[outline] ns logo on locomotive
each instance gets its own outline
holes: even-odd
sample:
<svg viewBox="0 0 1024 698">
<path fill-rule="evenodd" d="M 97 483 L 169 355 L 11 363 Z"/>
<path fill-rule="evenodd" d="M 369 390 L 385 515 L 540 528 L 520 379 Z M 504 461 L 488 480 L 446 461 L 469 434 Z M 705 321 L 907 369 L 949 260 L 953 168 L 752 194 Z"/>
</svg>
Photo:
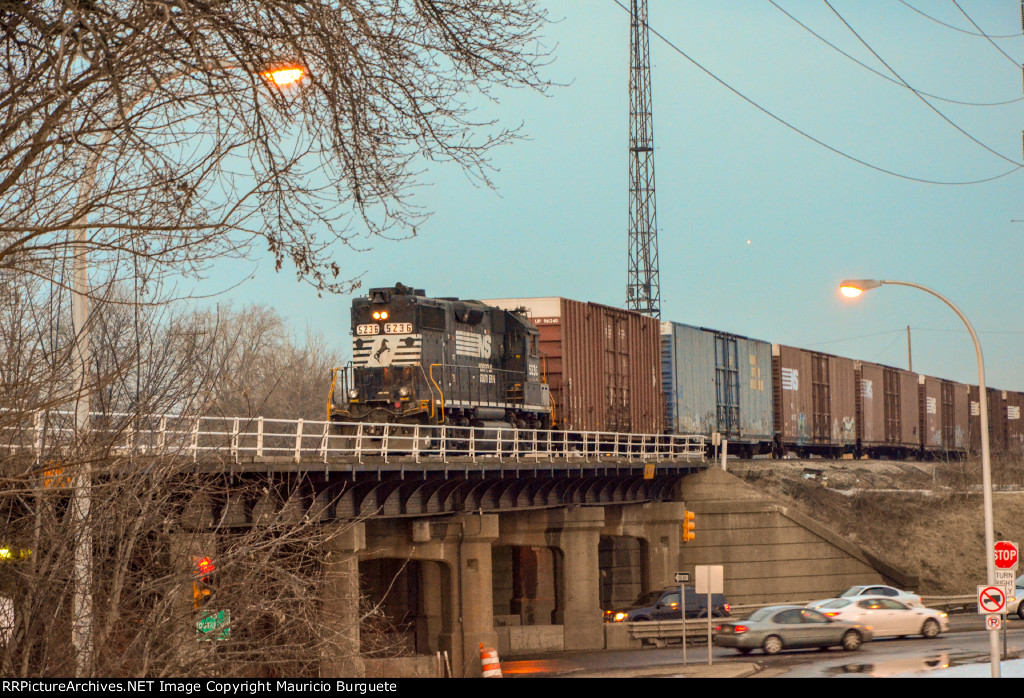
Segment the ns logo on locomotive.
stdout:
<svg viewBox="0 0 1024 698">
<path fill-rule="evenodd" d="M 399 284 L 389 288 L 372 288 L 367 296 L 355 299 L 352 304 L 353 370 L 339 387 L 339 370 L 335 370 L 329 402 L 330 419 L 334 422 L 389 423 L 486 427 L 551 428 L 550 394 L 540 371 L 539 331 L 522 313 L 491 307 L 477 301 L 426 297 L 424 291 Z"/>
</svg>

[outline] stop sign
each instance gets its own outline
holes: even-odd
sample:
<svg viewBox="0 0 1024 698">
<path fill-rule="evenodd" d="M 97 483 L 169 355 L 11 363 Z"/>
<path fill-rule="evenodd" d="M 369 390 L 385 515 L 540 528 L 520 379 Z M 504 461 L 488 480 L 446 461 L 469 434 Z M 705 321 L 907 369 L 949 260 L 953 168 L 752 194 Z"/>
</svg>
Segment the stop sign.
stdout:
<svg viewBox="0 0 1024 698">
<path fill-rule="evenodd" d="M 1015 543 L 1007 541 L 1001 541 L 994 544 L 995 562 L 995 566 L 1000 569 L 1015 569 L 1018 562 L 1018 549 Z"/>
</svg>

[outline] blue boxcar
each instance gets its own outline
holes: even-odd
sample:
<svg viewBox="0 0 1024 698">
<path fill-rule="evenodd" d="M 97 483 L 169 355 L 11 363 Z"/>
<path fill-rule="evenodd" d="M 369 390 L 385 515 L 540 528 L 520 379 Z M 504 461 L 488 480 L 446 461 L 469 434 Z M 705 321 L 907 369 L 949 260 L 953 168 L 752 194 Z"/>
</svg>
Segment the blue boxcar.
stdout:
<svg viewBox="0 0 1024 698">
<path fill-rule="evenodd" d="M 729 451 L 741 455 L 770 452 L 773 437 L 772 344 L 729 333 L 672 322 L 663 322 L 661 326 L 662 380 L 666 401 L 666 425 L 669 430 L 681 434 L 701 434 L 709 437 L 716 432 L 729 441 Z"/>
</svg>

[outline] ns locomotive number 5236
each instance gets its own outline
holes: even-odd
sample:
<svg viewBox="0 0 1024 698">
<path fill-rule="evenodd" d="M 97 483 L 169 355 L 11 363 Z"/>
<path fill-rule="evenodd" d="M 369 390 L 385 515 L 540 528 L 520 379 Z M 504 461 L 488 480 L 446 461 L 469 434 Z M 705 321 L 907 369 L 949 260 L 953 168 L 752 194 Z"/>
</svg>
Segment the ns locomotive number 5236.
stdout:
<svg viewBox="0 0 1024 698">
<path fill-rule="evenodd" d="M 551 428 L 551 411 L 548 387 L 542 380 L 538 330 L 523 314 L 492 307 L 477 301 L 426 297 L 424 291 L 397 284 L 392 288 L 371 288 L 367 296 L 355 299 L 352 305 L 353 371 L 344 395 L 339 394 L 336 375 L 329 402 L 330 419 L 335 422 L 430 424 L 533 428 Z"/>
</svg>

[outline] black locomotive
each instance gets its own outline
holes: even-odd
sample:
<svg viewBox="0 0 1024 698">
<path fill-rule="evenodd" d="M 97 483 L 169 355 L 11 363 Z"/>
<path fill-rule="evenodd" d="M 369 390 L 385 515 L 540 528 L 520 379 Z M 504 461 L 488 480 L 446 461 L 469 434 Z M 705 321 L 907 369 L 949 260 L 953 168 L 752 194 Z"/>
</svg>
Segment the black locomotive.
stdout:
<svg viewBox="0 0 1024 698">
<path fill-rule="evenodd" d="M 425 291 L 398 284 L 391 288 L 371 288 L 367 296 L 355 299 L 352 306 L 353 361 L 350 379 L 339 386 L 337 373 L 329 402 L 330 419 L 335 422 L 389 423 L 491 427 L 551 428 L 551 412 L 548 386 L 542 381 L 538 330 L 523 314 L 491 307 L 477 301 L 426 297 Z"/>
</svg>

